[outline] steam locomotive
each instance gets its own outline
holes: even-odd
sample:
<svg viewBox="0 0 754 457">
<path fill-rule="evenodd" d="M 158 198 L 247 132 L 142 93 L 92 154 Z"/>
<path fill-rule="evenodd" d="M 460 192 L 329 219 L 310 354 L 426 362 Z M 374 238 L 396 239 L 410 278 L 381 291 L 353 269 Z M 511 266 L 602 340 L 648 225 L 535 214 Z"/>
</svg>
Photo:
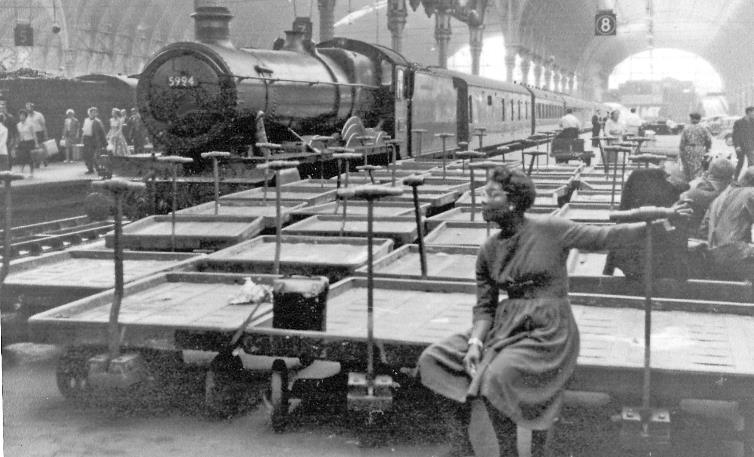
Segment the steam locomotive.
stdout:
<svg viewBox="0 0 754 457">
<path fill-rule="evenodd" d="M 194 13 L 197 42 L 180 42 L 169 45 L 156 53 L 140 75 L 137 91 L 137 103 L 142 117 L 153 139 L 169 152 L 195 157 L 206 150 L 229 150 L 245 154 L 250 146 L 259 140 L 258 116 L 262 115 L 267 141 L 278 143 L 306 140 L 312 136 L 337 134 L 344 145 L 352 146 L 364 132 L 370 132 L 377 143 L 388 136 L 399 141 L 399 152 L 411 154 L 418 139 L 415 130 L 426 129 L 421 152 L 432 153 L 442 149 L 441 140 L 433 134 L 443 132 L 453 133 L 456 141 L 472 141 L 475 128 L 486 128 L 485 145 L 494 146 L 519 140 L 539 131 L 555 129 L 567 106 L 586 122 L 596 104 L 563 95 L 433 67 L 420 67 L 387 47 L 339 37 L 316 45 L 304 39 L 303 32 L 291 31 L 271 50 L 236 48 L 229 40 L 228 22 L 232 16 L 224 8 L 206 7 Z"/>
</svg>

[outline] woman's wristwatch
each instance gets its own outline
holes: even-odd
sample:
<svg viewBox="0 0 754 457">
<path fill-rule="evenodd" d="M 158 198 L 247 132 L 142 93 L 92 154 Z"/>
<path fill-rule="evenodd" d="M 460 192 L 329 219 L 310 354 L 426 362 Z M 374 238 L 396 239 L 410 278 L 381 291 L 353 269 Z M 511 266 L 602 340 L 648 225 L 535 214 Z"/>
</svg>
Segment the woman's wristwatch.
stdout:
<svg viewBox="0 0 754 457">
<path fill-rule="evenodd" d="M 469 347 L 474 346 L 478 346 L 480 350 L 484 348 L 484 344 L 481 339 L 474 337 L 473 337 L 469 339 L 467 343 Z"/>
</svg>

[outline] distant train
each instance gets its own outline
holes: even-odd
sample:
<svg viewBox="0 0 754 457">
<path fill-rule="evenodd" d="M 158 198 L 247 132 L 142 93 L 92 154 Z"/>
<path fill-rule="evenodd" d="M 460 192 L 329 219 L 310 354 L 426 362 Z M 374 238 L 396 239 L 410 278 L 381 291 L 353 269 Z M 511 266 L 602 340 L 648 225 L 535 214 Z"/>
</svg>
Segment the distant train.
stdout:
<svg viewBox="0 0 754 457">
<path fill-rule="evenodd" d="M 15 116 L 28 102 L 33 102 L 37 110 L 45 116 L 48 134 L 52 138 L 60 139 L 66 110 L 73 109 L 79 120 L 83 120 L 89 107 L 95 106 L 99 108 L 100 116 L 107 126 L 112 107 L 129 109 L 135 106 L 135 100 L 137 79 L 122 76 L 93 74 L 72 78 L 24 77 L 0 78 L 0 98 L 6 102 L 7 109 Z"/>
<path fill-rule="evenodd" d="M 438 68 L 420 67 L 389 48 L 350 39 L 338 38 L 314 45 L 298 31 L 286 32 L 286 39 L 271 50 L 236 48 L 230 43 L 227 24 L 213 7 L 195 13 L 197 42 L 182 42 L 171 44 L 157 52 L 141 73 L 137 89 L 137 105 L 152 138 L 170 152 L 196 157 L 202 152 L 215 149 L 244 152 L 257 141 L 255 127 L 257 112 L 264 112 L 264 124 L 269 141 L 279 143 L 299 140 L 310 135 L 330 135 L 338 131 L 346 145 L 358 143 L 358 138 L 343 129 L 349 119 L 356 118 L 374 133 L 378 142 L 386 136 L 399 140 L 402 154 L 415 151 L 416 129 L 425 129 L 422 152 L 431 153 L 441 149 L 441 140 L 433 135 L 442 132 L 454 133 L 454 142 L 472 142 L 474 129 L 486 128 L 485 146 L 503 144 L 524 138 L 538 131 L 555 129 L 567 106 L 586 124 L 597 104 L 558 94 Z"/>
</svg>

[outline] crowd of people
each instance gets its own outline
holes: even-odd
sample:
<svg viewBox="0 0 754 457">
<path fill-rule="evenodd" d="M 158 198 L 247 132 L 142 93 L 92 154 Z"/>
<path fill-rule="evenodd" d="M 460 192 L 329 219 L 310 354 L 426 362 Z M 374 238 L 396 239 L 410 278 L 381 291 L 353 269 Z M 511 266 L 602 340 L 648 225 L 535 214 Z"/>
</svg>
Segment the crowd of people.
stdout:
<svg viewBox="0 0 754 457">
<path fill-rule="evenodd" d="M 59 149 L 64 152 L 63 162 L 73 162 L 75 149 L 80 146 L 87 174 L 95 174 L 95 162 L 99 154 L 108 154 L 119 156 L 142 153 L 149 141 L 147 130 L 136 108 L 132 108 L 130 114 L 124 109 L 113 108 L 107 127 L 99 117 L 99 113 L 97 107 L 92 107 L 87 110 L 87 117 L 81 123 L 73 109 L 66 110 L 62 129 L 59 139 Z M 22 173 L 28 165 L 29 173 L 33 176 L 34 170 L 49 161 L 43 144 L 50 139 L 44 114 L 38 111 L 32 102 L 26 103 L 24 109 L 19 110 L 17 118 L 9 112 L 5 101 L 0 100 L 0 169 L 11 170 L 15 164 Z"/>
</svg>

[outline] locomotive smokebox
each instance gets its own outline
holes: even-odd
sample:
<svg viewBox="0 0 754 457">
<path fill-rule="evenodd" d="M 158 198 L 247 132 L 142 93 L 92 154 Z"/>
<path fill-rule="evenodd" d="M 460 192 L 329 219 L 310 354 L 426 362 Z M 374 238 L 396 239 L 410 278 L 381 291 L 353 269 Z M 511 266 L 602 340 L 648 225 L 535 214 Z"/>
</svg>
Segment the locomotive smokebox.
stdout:
<svg viewBox="0 0 754 457">
<path fill-rule="evenodd" d="M 229 24 L 233 16 L 225 6 L 222 6 L 218 0 L 194 0 L 194 7 L 195 11 L 191 16 L 195 22 L 195 40 L 202 43 L 213 44 L 229 48 L 234 48 L 230 38 L 230 29 Z"/>
</svg>

